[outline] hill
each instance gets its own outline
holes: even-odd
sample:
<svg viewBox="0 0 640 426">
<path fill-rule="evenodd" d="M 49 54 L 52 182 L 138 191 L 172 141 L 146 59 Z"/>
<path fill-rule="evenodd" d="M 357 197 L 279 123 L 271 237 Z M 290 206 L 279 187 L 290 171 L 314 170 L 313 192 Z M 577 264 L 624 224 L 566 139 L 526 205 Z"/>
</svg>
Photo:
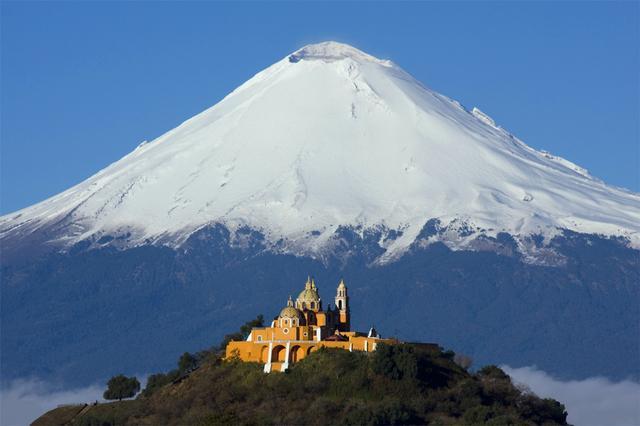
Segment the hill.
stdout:
<svg viewBox="0 0 640 426">
<path fill-rule="evenodd" d="M 54 409 L 35 421 L 34 426 L 61 424 L 94 426 L 119 425 L 189 425 L 364 424 L 480 424 L 565 425 L 567 414 L 563 405 L 553 399 L 542 399 L 527 391 L 516 387 L 502 370 L 494 366 L 484 367 L 473 375 L 455 363 L 453 351 L 444 352 L 433 345 L 403 344 L 396 346 L 381 345 L 374 353 L 355 352 L 323 348 L 294 365 L 285 373 L 263 373 L 261 364 L 222 359 L 214 352 L 201 353 L 198 367 L 189 373 L 175 370 L 167 375 L 156 375 L 136 399 L 112 403 Z"/>
</svg>

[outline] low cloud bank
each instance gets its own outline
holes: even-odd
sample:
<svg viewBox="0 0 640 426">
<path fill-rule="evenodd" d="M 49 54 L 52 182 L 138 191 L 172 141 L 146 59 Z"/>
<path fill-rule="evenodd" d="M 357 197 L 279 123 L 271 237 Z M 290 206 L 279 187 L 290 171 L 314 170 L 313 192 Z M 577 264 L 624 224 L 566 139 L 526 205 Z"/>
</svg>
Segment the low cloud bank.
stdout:
<svg viewBox="0 0 640 426">
<path fill-rule="evenodd" d="M 595 377 L 582 380 L 560 381 L 534 367 L 512 368 L 508 366 L 502 366 L 503 370 L 512 377 L 514 383 L 524 384 L 538 396 L 554 398 L 564 404 L 568 412 L 568 422 L 577 426 L 635 426 L 640 425 L 640 383 L 627 380 L 619 382 L 614 382 L 602 377 Z"/>
<path fill-rule="evenodd" d="M 94 385 L 82 388 L 63 390 L 56 390 L 50 385 L 39 380 L 32 379 L 30 380 L 17 380 L 10 383 L 0 391 L 0 424 L 4 426 L 24 426 L 29 424 L 45 412 L 62 404 L 88 403 L 102 400 L 102 394 L 104 390 L 104 385 Z"/>
</svg>

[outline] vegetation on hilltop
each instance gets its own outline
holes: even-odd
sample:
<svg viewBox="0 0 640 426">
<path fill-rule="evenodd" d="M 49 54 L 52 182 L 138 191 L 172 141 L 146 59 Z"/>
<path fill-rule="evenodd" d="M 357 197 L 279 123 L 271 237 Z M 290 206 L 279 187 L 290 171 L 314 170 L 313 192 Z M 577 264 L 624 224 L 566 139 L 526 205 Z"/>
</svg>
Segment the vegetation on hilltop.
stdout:
<svg viewBox="0 0 640 426">
<path fill-rule="evenodd" d="M 453 361 L 454 353 L 419 344 L 404 344 L 394 346 L 380 345 L 374 353 L 353 352 L 337 349 L 322 348 L 294 365 L 285 373 L 263 374 L 262 364 L 242 362 L 236 359 L 222 360 L 220 350 L 204 351 L 188 359 L 184 354 L 178 364 L 196 369 L 189 372 L 179 369 L 164 375 L 165 379 L 150 383 L 137 399 L 93 406 L 71 420 L 70 424 L 91 426 L 98 425 L 225 425 L 328 424 L 361 425 L 414 424 L 565 425 L 567 413 L 563 404 L 551 399 L 542 399 L 513 385 L 509 377 L 496 366 L 487 366 L 472 375 Z M 195 367 L 191 363 L 192 358 L 197 360 Z"/>
<path fill-rule="evenodd" d="M 135 396 L 140 390 L 140 384 L 136 377 L 127 377 L 121 374 L 111 378 L 107 384 L 107 390 L 104 392 L 103 397 L 108 400 L 113 400 L 117 399 L 121 401 L 124 398 L 129 398 Z"/>
</svg>

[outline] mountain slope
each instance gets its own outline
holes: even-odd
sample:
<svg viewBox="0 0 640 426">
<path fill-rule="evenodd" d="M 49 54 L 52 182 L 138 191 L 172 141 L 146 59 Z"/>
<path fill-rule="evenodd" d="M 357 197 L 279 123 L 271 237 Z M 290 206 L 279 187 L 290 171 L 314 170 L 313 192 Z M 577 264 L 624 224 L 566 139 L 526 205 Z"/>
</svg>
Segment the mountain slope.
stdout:
<svg viewBox="0 0 640 426">
<path fill-rule="evenodd" d="M 450 232 L 436 237 L 452 247 L 467 247 L 480 234 L 494 236 L 503 231 L 515 236 L 523 253 L 535 252 L 525 237 L 543 233 L 547 241 L 563 228 L 579 232 L 623 236 L 636 246 L 640 243 L 640 196 L 608 186 L 570 162 L 529 148 L 478 110 L 467 111 L 459 104 L 426 88 L 393 63 L 377 59 L 347 45 L 329 42 L 306 46 L 257 74 L 214 106 L 153 141 L 142 144 L 130 154 L 80 184 L 48 200 L 0 219 L 0 236 L 12 241 L 47 230 L 45 240 L 66 246 L 83 240 L 119 236 L 115 242 L 124 247 L 156 242 L 178 247 L 196 230 L 208 224 L 221 223 L 233 231 L 245 225 L 262 231 L 271 245 L 283 241 L 285 250 L 312 254 L 332 249 L 333 237 L 340 226 L 386 229 L 394 234 L 380 243 L 386 249 L 379 260 L 397 257 L 411 245 L 429 219 L 435 219 Z"/>
<path fill-rule="evenodd" d="M 638 335 L 640 331 L 640 259 L 638 251 L 629 249 L 618 241 L 577 234 L 554 238 L 553 247 L 569 260 L 562 266 L 542 266 L 521 262 L 519 258 L 489 251 L 450 250 L 440 242 L 424 247 L 417 245 L 395 262 L 368 266 L 376 255 L 378 236 L 362 241 L 357 233 L 342 232 L 343 245 L 328 264 L 308 257 L 275 253 L 267 248 L 260 233 L 243 233 L 244 246 L 233 245 L 231 232 L 221 226 L 196 232 L 179 251 L 153 244 L 124 250 L 107 247 L 87 250 L 81 243 L 66 253 L 55 253 L 18 264 L 3 265 L 0 302 L 3 379 L 7 381 L 32 376 L 70 386 L 85 386 L 119 373 L 144 374 L 168 368 L 184 350 L 194 351 L 216 344 L 242 321 L 262 312 L 268 319 L 282 310 L 288 294 L 297 294 L 308 274 L 315 275 L 322 299 L 331 299 L 334 285 L 343 276 L 349 287 L 353 329 L 367 329 L 373 325 L 385 336 L 392 335 L 406 341 L 434 341 L 471 356 L 477 364 L 503 363 L 515 367 L 533 365 L 561 379 L 581 379 L 598 375 L 615 379 L 640 378 Z"/>
</svg>

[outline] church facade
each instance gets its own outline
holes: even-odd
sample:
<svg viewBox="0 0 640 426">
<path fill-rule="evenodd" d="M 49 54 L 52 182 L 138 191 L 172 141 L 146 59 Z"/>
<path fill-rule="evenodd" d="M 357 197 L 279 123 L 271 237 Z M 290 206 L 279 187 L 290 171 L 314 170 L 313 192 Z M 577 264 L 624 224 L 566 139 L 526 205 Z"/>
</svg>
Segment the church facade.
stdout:
<svg viewBox="0 0 640 426">
<path fill-rule="evenodd" d="M 394 339 L 382 339 L 373 327 L 366 334 L 350 330 L 350 314 L 348 290 L 343 280 L 338 284 L 333 308 L 330 304 L 324 309 L 314 279 L 308 278 L 304 288 L 294 302 L 290 296 L 286 305 L 268 327 L 253 328 L 246 341 L 231 341 L 226 348 L 226 358 L 237 357 L 243 361 L 264 363 L 264 372 L 285 371 L 291 364 L 303 359 L 311 353 L 321 347 L 339 348 L 351 351 L 355 350 L 369 352 L 375 350 L 377 345 L 382 342 L 389 344 L 399 343 Z"/>
</svg>

